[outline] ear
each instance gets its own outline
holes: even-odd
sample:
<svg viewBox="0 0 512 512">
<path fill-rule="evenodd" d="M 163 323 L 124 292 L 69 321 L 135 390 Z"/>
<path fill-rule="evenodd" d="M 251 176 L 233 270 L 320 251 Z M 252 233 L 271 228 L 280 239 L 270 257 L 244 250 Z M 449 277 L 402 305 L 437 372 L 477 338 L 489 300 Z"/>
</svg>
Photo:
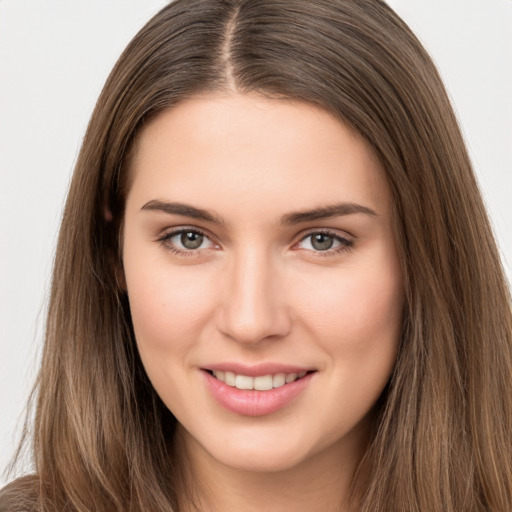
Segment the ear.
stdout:
<svg viewBox="0 0 512 512">
<path fill-rule="evenodd" d="M 115 270 L 115 274 L 116 280 L 118 287 L 126 293 L 127 293 L 127 287 L 125 275 L 123 266 L 122 265 L 122 260 L 118 259 L 116 263 Z"/>
<path fill-rule="evenodd" d="M 111 210 L 108 206 L 104 206 L 103 215 L 107 225 L 111 237 L 117 237 L 117 244 L 111 244 L 111 246 L 117 247 L 117 251 L 112 248 L 108 249 L 108 258 L 111 271 L 113 271 L 116 283 L 119 289 L 126 293 L 127 291 L 127 287 L 122 258 L 122 232 L 123 224 L 121 220 L 118 227 L 114 221 L 114 217 Z"/>
<path fill-rule="evenodd" d="M 106 223 L 111 223 L 113 220 L 113 215 L 110 208 L 107 206 L 105 206 L 103 211 L 104 219 L 108 222 Z"/>
</svg>

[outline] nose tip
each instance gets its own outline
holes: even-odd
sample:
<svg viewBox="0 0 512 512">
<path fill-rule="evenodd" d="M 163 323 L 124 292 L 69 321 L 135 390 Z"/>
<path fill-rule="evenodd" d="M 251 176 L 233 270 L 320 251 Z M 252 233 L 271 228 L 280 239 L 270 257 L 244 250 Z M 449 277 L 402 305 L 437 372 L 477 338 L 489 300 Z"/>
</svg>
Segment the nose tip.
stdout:
<svg viewBox="0 0 512 512">
<path fill-rule="evenodd" d="M 249 310 L 248 305 L 235 304 L 229 307 L 231 313 L 221 315 L 221 332 L 226 336 L 240 343 L 247 344 L 255 344 L 264 340 L 277 339 L 285 336 L 289 330 L 286 320 L 283 315 L 275 311 L 271 311 L 272 307 L 267 307 L 266 311 L 253 309 Z"/>
<path fill-rule="evenodd" d="M 249 344 L 256 344 L 264 340 L 277 339 L 284 337 L 289 333 L 291 326 L 290 317 L 278 277 L 269 264 L 258 264 L 254 263 L 238 267 L 238 271 L 234 271 L 224 294 L 218 317 L 218 328 L 226 336 L 240 343 Z"/>
</svg>

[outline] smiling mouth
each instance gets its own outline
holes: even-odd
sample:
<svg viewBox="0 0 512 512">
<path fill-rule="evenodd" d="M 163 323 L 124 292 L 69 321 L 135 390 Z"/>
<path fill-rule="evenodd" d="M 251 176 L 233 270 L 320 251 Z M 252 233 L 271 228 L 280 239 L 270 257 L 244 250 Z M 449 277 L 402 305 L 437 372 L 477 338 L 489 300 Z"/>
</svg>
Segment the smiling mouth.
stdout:
<svg viewBox="0 0 512 512">
<path fill-rule="evenodd" d="M 207 370 L 207 372 L 218 380 L 229 386 L 234 387 L 240 390 L 249 390 L 266 391 L 286 385 L 301 379 L 314 371 L 303 371 L 299 373 L 279 373 L 253 377 L 234 373 L 227 371 L 217 371 Z"/>
</svg>

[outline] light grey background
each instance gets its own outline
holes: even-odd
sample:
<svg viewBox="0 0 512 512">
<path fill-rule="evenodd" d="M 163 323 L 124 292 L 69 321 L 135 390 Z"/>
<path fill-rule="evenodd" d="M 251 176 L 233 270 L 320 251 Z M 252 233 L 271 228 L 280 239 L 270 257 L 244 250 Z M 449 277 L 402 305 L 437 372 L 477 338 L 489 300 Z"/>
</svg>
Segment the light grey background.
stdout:
<svg viewBox="0 0 512 512">
<path fill-rule="evenodd" d="M 47 293 L 59 220 L 70 176 L 90 114 L 107 75 L 125 45 L 148 18 L 167 2 L 160 0 L 0 0 L 0 473 L 11 457 L 20 428 L 21 414 L 36 372 L 43 331 Z M 432 54 L 440 69 L 456 108 L 493 222 L 510 281 L 512 274 L 512 16 L 512 0 L 389 0 L 390 4 L 410 25 Z M 6 481 L 0 476 L 0 486 Z"/>
</svg>

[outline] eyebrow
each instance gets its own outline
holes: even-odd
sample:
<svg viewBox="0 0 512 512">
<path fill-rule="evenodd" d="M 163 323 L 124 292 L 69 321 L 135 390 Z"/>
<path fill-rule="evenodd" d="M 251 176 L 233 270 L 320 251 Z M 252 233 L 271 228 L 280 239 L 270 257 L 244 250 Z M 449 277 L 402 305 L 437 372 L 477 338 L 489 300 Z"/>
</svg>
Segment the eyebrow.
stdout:
<svg viewBox="0 0 512 512">
<path fill-rule="evenodd" d="M 218 215 L 213 212 L 195 207 L 187 204 L 176 202 L 166 202 L 158 200 L 152 200 L 142 206 L 141 210 L 157 211 L 169 214 L 179 215 L 217 224 L 225 224 L 224 220 Z"/>
<path fill-rule="evenodd" d="M 325 219 L 333 217 L 356 214 L 363 214 L 372 216 L 376 216 L 377 214 L 373 209 L 356 203 L 340 203 L 305 211 L 294 212 L 284 215 L 281 219 L 281 225 L 286 226 L 293 225 L 310 221 Z"/>
<path fill-rule="evenodd" d="M 330 205 L 309 210 L 288 213 L 281 217 L 280 222 L 281 226 L 289 226 L 306 222 L 340 216 L 355 214 L 363 214 L 373 216 L 378 215 L 373 209 L 356 203 L 337 203 L 339 204 Z M 217 224 L 226 224 L 221 216 L 214 212 L 183 203 L 175 202 L 166 202 L 158 200 L 151 200 L 142 206 L 141 210 L 145 210 L 161 212 L 168 214 L 179 215 Z"/>
</svg>

